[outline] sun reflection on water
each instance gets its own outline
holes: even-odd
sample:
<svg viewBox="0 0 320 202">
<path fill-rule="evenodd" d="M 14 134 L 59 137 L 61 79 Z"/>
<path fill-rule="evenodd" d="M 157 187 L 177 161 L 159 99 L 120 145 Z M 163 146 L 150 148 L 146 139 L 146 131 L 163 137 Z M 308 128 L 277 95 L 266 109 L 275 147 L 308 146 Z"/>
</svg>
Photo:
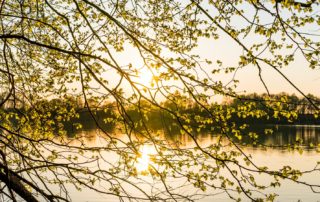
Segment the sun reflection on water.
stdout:
<svg viewBox="0 0 320 202">
<path fill-rule="evenodd" d="M 156 153 L 155 148 L 150 145 L 143 145 L 139 150 L 140 155 L 136 162 L 135 166 L 138 172 L 142 172 L 147 171 L 149 167 L 152 162 L 150 158 L 150 156 L 154 155 Z"/>
</svg>

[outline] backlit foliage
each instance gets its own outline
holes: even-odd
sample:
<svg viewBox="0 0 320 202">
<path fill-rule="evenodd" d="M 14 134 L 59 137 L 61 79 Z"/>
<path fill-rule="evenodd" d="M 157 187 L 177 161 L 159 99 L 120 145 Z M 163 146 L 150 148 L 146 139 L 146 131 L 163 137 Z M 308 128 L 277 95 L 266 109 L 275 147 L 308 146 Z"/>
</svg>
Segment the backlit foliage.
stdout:
<svg viewBox="0 0 320 202">
<path fill-rule="evenodd" d="M 318 186 L 299 179 L 304 172 L 288 166 L 275 170 L 256 164 L 240 145 L 244 138 L 249 138 L 253 145 L 259 145 L 258 136 L 271 134 L 272 130 L 268 128 L 261 134 L 251 131 L 249 125 L 243 122 L 248 118 L 260 120 L 280 119 L 292 122 L 296 119 L 300 110 L 318 116 L 319 102 L 316 98 L 304 93 L 282 73 L 281 68 L 291 65 L 296 58 L 302 56 L 311 69 L 319 69 L 320 31 L 319 0 L 297 1 L 287 0 L 191 1 L 147 0 L 110 0 L 106 1 L 84 0 L 2 0 L 0 6 L 0 176 L 1 192 L 5 198 L 15 200 L 20 197 L 27 201 L 70 201 L 69 189 L 89 189 L 101 194 L 116 196 L 123 200 L 142 201 L 189 201 L 222 192 L 234 200 L 273 201 L 277 195 L 264 191 L 269 187 L 279 187 L 283 178 L 309 187 L 316 193 Z M 202 39 L 217 41 L 225 40 L 242 51 L 234 66 L 226 66 L 221 58 L 213 60 L 195 52 Z M 257 76 L 265 88 L 266 95 L 258 97 L 238 94 L 236 88 L 239 82 L 235 78 L 227 84 L 218 78 L 223 74 L 236 74 L 238 69 L 253 68 L 258 70 Z M 272 96 L 263 78 L 263 68 L 271 68 L 293 87 L 305 100 L 298 104 L 294 98 L 284 95 Z M 99 141 L 91 145 L 79 132 L 76 136 L 69 135 L 70 130 L 81 130 L 89 122 L 95 123 Z M 200 144 L 197 133 L 208 133 L 216 137 L 216 143 L 209 145 Z M 191 145 L 184 145 L 168 137 L 171 133 L 186 135 L 193 140 Z M 231 104 L 216 104 L 216 100 L 221 96 L 233 100 Z M 255 180 L 257 173 L 269 178 L 264 183 Z M 150 82 L 140 81 L 145 71 L 149 73 Z M 287 147 L 299 149 L 302 143 L 298 139 L 296 144 Z M 297 104 L 302 107 L 292 107 Z"/>
</svg>

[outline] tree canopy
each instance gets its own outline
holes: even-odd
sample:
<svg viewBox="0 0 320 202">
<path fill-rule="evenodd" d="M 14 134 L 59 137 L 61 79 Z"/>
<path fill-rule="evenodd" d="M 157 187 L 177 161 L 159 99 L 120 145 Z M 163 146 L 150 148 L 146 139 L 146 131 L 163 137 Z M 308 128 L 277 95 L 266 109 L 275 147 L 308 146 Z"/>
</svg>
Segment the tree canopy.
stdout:
<svg viewBox="0 0 320 202">
<path fill-rule="evenodd" d="M 250 137 L 255 145 L 258 134 L 246 131 L 247 126 L 234 120 L 234 115 L 244 118 L 266 119 L 282 117 L 291 121 L 297 117 L 297 107 L 289 107 L 298 104 L 305 108 L 317 118 L 319 110 L 319 100 L 303 91 L 281 71 L 284 67 L 289 68 L 298 56 L 312 69 L 319 69 L 320 34 L 319 0 L 296 1 L 292 0 L 265 0 L 218 1 L 118 0 L 101 1 L 87 0 L 2 0 L 0 4 L 0 174 L 1 194 L 14 201 L 21 199 L 28 201 L 70 201 L 69 187 L 79 189 L 91 189 L 97 193 L 119 197 L 120 200 L 145 201 L 192 201 L 207 195 L 224 192 L 232 199 L 242 198 L 257 201 L 273 201 L 276 196 L 272 193 L 264 192 L 265 188 L 281 186 L 281 180 L 285 179 L 309 187 L 316 193 L 320 186 L 304 181 L 300 178 L 303 174 L 318 171 L 317 165 L 312 171 L 302 171 L 286 166 L 278 170 L 272 170 L 262 165 L 257 165 L 238 143 L 244 137 Z M 231 45 L 242 52 L 235 60 L 234 66 L 225 65 L 225 58 L 209 58 L 197 50 L 200 40 L 221 42 L 226 39 L 225 46 Z M 247 68 L 257 70 L 257 77 L 265 90 L 265 95 L 260 97 L 242 95 L 237 90 L 238 81 L 235 76 L 239 70 Z M 298 98 L 272 95 L 263 75 L 265 68 L 270 68 L 283 78 L 283 82 L 290 84 L 305 101 L 297 103 Z M 80 129 L 83 125 L 77 122 L 85 112 L 97 128 L 97 132 L 102 140 L 99 144 L 91 145 L 84 141 L 81 135 L 71 137 L 67 135 L 66 122 L 71 122 L 74 128 Z M 171 123 L 179 133 L 188 135 L 193 141 L 193 147 L 187 147 L 162 136 L 162 132 Z M 205 128 L 206 132 L 217 137 L 217 142 L 208 146 L 199 144 L 197 133 Z M 218 97 L 232 98 L 237 106 L 216 104 Z M 142 170 L 135 166 L 140 159 L 149 158 L 152 163 Z M 262 183 L 255 180 L 256 173 L 273 177 L 269 183 Z M 179 189 L 185 186 L 194 186 L 195 194 L 181 194 Z M 144 145 L 150 146 L 154 153 L 147 158 L 142 152 Z M 148 123 L 150 119 L 162 121 L 157 130 Z M 225 74 L 234 75 L 230 82 L 225 82 L 220 76 Z M 113 159 L 104 158 L 106 153 L 114 155 Z M 158 111 L 161 116 L 152 116 L 152 111 Z M 152 182 L 148 181 L 143 177 L 150 177 Z M 300 148 L 293 144 L 290 148 Z"/>
</svg>

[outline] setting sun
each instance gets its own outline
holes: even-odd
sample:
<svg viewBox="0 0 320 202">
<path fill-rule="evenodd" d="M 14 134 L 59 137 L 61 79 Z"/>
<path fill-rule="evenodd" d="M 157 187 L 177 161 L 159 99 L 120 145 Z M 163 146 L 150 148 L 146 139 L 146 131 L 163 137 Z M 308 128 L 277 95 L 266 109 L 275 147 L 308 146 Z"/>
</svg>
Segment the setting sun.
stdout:
<svg viewBox="0 0 320 202">
<path fill-rule="evenodd" d="M 151 84 L 153 77 L 153 76 L 152 72 L 148 69 L 141 69 L 138 74 L 137 81 L 139 84 L 149 87 Z"/>
</svg>

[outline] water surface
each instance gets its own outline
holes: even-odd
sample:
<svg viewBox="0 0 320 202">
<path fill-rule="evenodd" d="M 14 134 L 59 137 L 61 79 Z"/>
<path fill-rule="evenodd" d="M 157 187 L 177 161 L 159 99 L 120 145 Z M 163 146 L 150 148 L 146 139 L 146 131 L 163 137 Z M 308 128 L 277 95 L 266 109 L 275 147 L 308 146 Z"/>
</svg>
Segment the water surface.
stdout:
<svg viewBox="0 0 320 202">
<path fill-rule="evenodd" d="M 270 169 L 276 170 L 281 168 L 286 165 L 291 166 L 302 171 L 310 170 L 314 169 L 320 159 L 320 155 L 316 146 L 320 143 L 320 126 L 312 125 L 307 126 L 301 125 L 287 126 L 289 125 L 271 125 L 267 126 L 255 126 L 255 131 L 262 134 L 262 131 L 267 128 L 271 128 L 274 132 L 268 135 L 259 135 L 258 144 L 252 145 L 250 141 L 245 138 L 239 144 L 246 154 L 251 155 L 254 162 L 260 166 L 266 166 Z M 308 187 L 283 180 L 281 188 L 269 189 L 265 191 L 278 194 L 276 201 L 320 201 L 320 194 L 316 194 Z M 73 201 L 118 201 L 116 197 L 102 195 L 89 190 L 83 190 L 80 192 L 70 187 L 70 194 Z M 88 131 L 79 131 L 76 133 L 81 133 L 84 141 L 88 145 L 99 145 L 102 141 L 96 130 L 90 130 Z M 141 150 L 142 155 L 137 162 L 137 169 L 142 170 L 147 168 L 150 161 L 148 147 Z M 171 134 L 166 137 L 179 142 L 187 147 L 194 147 L 193 139 L 186 135 L 179 135 Z M 213 144 L 217 141 L 215 136 L 211 134 L 198 134 L 197 138 L 200 143 L 205 146 Z M 320 184 L 320 171 L 304 175 L 300 180 L 315 184 Z M 199 200 L 203 202 L 208 201 L 232 201 L 224 193 L 206 197 Z M 189 194 L 196 190 L 192 186 L 181 188 L 181 194 Z M 114 153 L 104 153 L 106 159 L 118 159 Z M 257 175 L 256 178 L 258 182 L 269 181 L 263 176 Z M 300 149 L 295 151 L 287 145 L 298 144 Z M 203 194 L 211 194 L 208 191 Z M 243 201 L 249 201 L 245 197 Z"/>
</svg>

